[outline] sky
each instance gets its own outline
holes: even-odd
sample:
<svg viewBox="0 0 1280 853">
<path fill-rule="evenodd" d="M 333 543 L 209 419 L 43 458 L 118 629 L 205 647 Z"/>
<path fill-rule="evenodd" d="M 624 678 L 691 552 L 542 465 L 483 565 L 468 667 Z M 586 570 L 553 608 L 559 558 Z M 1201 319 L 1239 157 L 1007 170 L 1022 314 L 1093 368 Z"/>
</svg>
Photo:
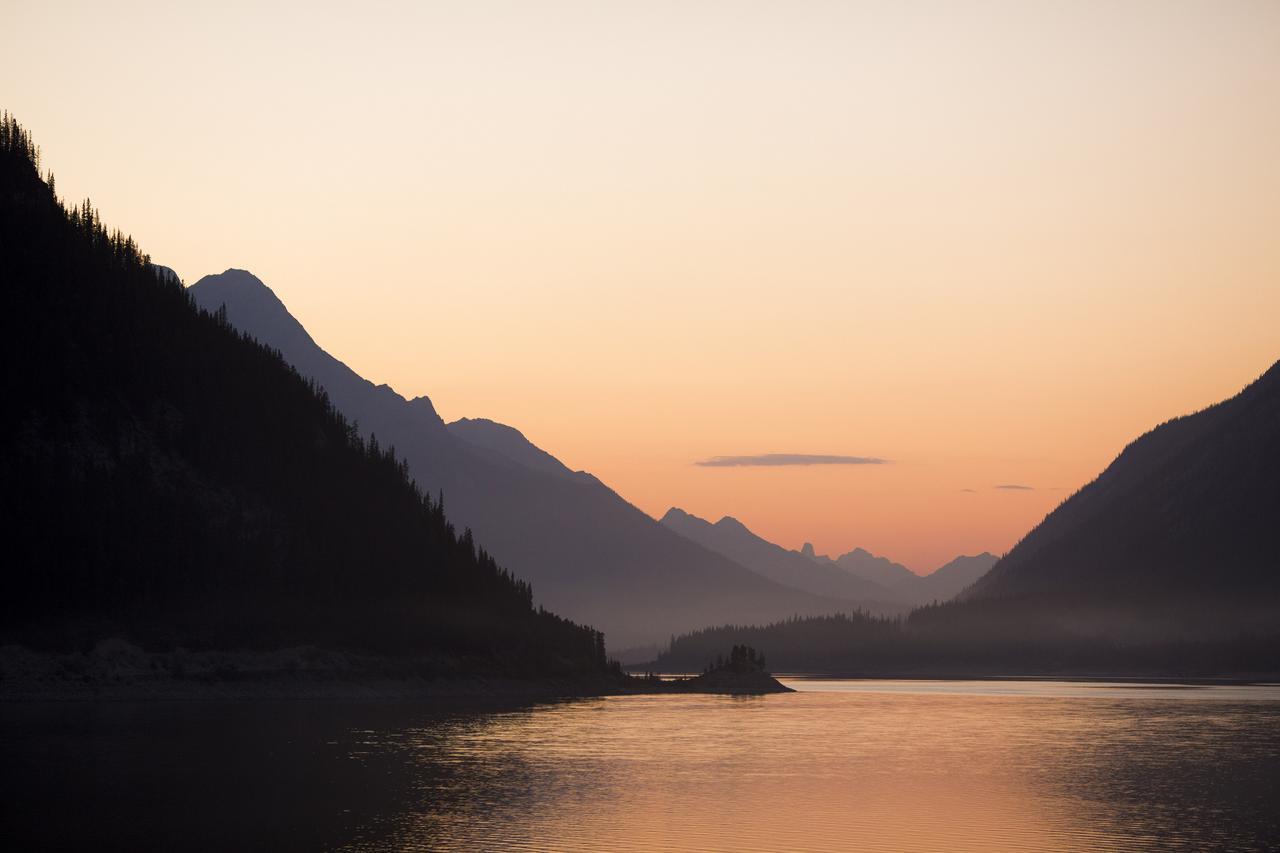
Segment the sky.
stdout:
<svg viewBox="0 0 1280 853">
<path fill-rule="evenodd" d="M 589 470 L 655 517 L 674 505 L 712 520 L 730 514 L 779 544 L 837 554 L 860 546 L 925 573 L 960 553 L 1003 552 L 1146 429 L 1234 394 L 1280 357 L 1280 7 L 1270 0 L 675 2 L 60 3 L 4 0 L 0 12 L 0 104 L 32 131 L 64 197 L 85 198 L 188 282 L 236 266 L 262 277 L 325 348 L 368 378 L 432 400 L 444 418 L 487 417 L 511 424 L 573 468 Z"/>
</svg>

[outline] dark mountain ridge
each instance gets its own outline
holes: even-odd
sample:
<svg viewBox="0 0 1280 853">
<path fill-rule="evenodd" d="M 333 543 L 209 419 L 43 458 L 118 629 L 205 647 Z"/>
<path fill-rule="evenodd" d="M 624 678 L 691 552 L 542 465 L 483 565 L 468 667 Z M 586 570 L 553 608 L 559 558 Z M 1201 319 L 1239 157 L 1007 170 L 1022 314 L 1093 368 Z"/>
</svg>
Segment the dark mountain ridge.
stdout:
<svg viewBox="0 0 1280 853">
<path fill-rule="evenodd" d="M 0 644 L 17 642 L 38 648 L 82 650 L 107 637 L 121 637 L 149 648 L 275 648 L 304 645 L 414 658 L 430 673 L 604 673 L 603 635 L 534 608 L 529 584 L 513 578 L 410 483 L 403 463 L 376 441 L 364 441 L 319 390 L 282 361 L 278 353 L 229 328 L 224 316 L 198 310 L 180 284 L 152 266 L 129 237 L 107 230 L 90 204 L 65 210 L 39 172 L 38 155 L 28 135 L 7 114 L 0 123 L 0 269 L 3 275 L 0 391 L 11 413 L 0 425 L 0 513 L 8 520 L 0 613 Z"/>
<path fill-rule="evenodd" d="M 265 283 L 238 269 L 198 280 L 188 291 L 196 303 L 213 312 L 225 308 L 228 323 L 279 351 L 298 372 L 324 388 L 335 407 L 358 425 L 360 434 L 394 446 L 407 463 L 414 480 L 431 495 L 442 491 L 450 518 L 470 528 L 502 564 L 533 584 L 538 602 L 561 614 L 602 627 L 614 649 L 654 642 L 708 623 L 727 621 L 771 621 L 797 613 L 822 613 L 853 608 L 857 605 L 780 585 L 666 529 L 589 474 L 573 472 L 523 438 L 517 430 L 490 422 L 464 419 L 446 427 L 426 396 L 407 400 L 385 385 L 374 385 L 320 348 Z"/>
<path fill-rule="evenodd" d="M 1280 434 L 1280 366 L 1280 362 L 1230 400 L 1161 425 L 1130 444 L 1100 476 L 1065 500 L 955 603 L 913 612 L 910 627 L 988 648 L 1008 644 L 1047 649 L 1091 645 L 1103 648 L 1162 648 L 1168 658 L 1180 644 L 1229 646 L 1237 657 L 1252 649 L 1274 647 L 1280 635 Z"/>
<path fill-rule="evenodd" d="M 1235 397 L 1159 426 L 1131 443 L 1100 476 L 1063 502 L 962 596 L 953 613 L 958 616 L 968 607 L 990 611 L 997 603 L 1035 614 L 1056 611 L 1049 623 L 1064 631 L 1139 640 L 1218 638 L 1246 632 L 1274 633 L 1280 626 L 1280 361 Z"/>
</svg>

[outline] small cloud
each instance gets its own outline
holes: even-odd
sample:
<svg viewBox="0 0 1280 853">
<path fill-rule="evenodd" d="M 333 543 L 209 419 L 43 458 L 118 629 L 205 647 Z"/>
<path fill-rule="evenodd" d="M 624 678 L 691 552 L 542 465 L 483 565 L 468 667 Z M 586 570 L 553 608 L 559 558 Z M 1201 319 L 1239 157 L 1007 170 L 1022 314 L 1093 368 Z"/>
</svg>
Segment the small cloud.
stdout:
<svg viewBox="0 0 1280 853">
<path fill-rule="evenodd" d="M 966 493 L 977 493 L 977 489 L 967 488 L 962 488 L 959 492 Z"/>
<path fill-rule="evenodd" d="M 760 466 L 764 467 L 785 466 L 840 465 L 874 465 L 887 464 L 889 460 L 873 457 L 811 454 L 771 453 L 745 456 L 718 456 L 695 462 L 695 465 L 703 467 L 745 467 Z"/>
<path fill-rule="evenodd" d="M 993 488 L 1000 490 L 1029 491 L 1034 490 L 1034 487 L 1025 485 L 1015 484 L 1003 484 L 1001 485 L 997 485 Z"/>
</svg>

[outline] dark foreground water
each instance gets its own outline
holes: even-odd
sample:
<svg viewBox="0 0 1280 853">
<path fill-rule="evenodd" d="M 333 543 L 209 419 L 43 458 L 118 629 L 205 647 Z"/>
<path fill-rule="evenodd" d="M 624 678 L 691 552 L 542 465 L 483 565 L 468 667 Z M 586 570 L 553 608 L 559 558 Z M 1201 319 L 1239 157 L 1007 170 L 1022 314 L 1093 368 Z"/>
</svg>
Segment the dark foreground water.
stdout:
<svg viewBox="0 0 1280 853">
<path fill-rule="evenodd" d="M 1263 850 L 1280 848 L 1280 688 L 997 683 L 794 680 L 801 693 L 754 698 L 675 696 L 606 698 L 504 710 L 448 710 L 425 705 L 316 703 L 0 704 L 0 839 L 6 849 L 113 849 L 731 850 Z"/>
</svg>

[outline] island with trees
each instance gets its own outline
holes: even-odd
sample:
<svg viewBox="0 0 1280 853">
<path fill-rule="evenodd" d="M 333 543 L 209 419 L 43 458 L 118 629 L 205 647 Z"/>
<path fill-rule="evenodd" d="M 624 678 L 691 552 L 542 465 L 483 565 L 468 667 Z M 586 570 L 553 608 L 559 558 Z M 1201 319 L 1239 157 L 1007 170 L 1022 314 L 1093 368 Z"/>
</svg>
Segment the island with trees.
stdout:
<svg viewBox="0 0 1280 853">
<path fill-rule="evenodd" d="M 633 692 L 656 693 L 706 693 L 748 695 L 795 692 L 774 678 L 767 670 L 765 656 L 752 647 L 744 644 L 733 645 L 728 658 L 719 653 L 714 662 L 707 665 L 701 674 L 687 677 L 663 678 L 651 672 L 631 676 L 631 686 L 635 688 Z"/>
</svg>

